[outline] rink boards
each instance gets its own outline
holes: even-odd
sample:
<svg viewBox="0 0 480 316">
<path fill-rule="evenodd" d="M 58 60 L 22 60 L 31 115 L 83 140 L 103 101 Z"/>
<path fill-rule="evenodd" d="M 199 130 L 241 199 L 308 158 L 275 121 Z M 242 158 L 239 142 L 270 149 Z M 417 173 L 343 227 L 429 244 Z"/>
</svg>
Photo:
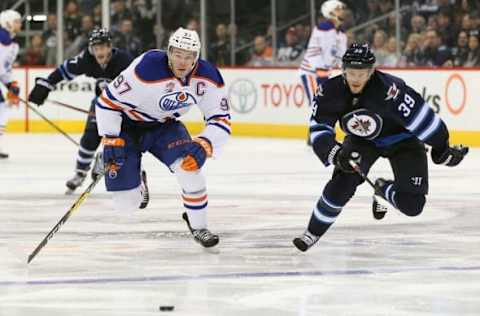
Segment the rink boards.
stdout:
<svg viewBox="0 0 480 316">
<path fill-rule="evenodd" d="M 222 70 L 231 107 L 233 127 L 233 135 L 252 136 L 298 138 L 306 138 L 309 110 L 306 97 L 301 85 L 297 70 L 293 68 L 227 68 Z M 480 97 L 475 88 L 480 86 L 480 77 L 478 69 L 467 70 L 463 69 L 435 70 L 427 69 L 390 69 L 386 71 L 402 78 L 422 95 L 430 105 L 445 121 L 451 130 L 452 142 L 480 146 L 480 128 L 478 123 L 480 115 Z M 81 75 L 71 82 L 63 82 L 57 85 L 56 90 L 50 94 L 49 99 L 88 109 L 94 93 L 95 80 Z M 84 126 L 85 114 L 47 103 L 40 108 L 41 112 L 68 132 L 81 132 Z M 8 125 L 8 132 L 44 132 L 55 131 L 33 113 L 23 106 L 11 110 L 11 120 Z M 15 79 L 19 81 L 23 98 L 27 99 L 27 92 L 33 88 L 35 77 L 45 77 L 54 69 L 50 68 L 15 68 L 14 73 Z M 186 115 L 184 119 L 192 133 L 198 132 L 202 126 L 202 117 L 196 108 Z"/>
</svg>

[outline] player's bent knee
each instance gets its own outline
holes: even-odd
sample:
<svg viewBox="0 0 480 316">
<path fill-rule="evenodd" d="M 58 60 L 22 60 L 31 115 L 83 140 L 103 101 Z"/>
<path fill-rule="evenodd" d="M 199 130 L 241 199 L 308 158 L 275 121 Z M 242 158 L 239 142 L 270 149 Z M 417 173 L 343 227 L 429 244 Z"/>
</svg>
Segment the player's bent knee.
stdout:
<svg viewBox="0 0 480 316">
<path fill-rule="evenodd" d="M 206 181 L 204 176 L 200 170 L 194 171 L 187 171 L 182 169 L 180 165 L 181 161 L 180 159 L 170 166 L 170 169 L 173 171 L 177 178 L 177 180 L 181 187 L 183 191 L 188 192 L 195 192 L 205 190 L 206 186 Z"/>
<path fill-rule="evenodd" d="M 414 194 L 401 192 L 399 195 L 399 198 L 397 202 L 397 205 L 400 210 L 403 213 L 408 216 L 417 216 L 422 213 L 426 200 L 425 195 L 419 194 Z"/>
<path fill-rule="evenodd" d="M 132 213 L 138 209 L 140 204 L 142 200 L 142 194 L 139 185 L 138 187 L 130 190 L 118 191 L 113 192 L 113 201 L 115 210 L 119 211 L 123 213 Z"/>
</svg>

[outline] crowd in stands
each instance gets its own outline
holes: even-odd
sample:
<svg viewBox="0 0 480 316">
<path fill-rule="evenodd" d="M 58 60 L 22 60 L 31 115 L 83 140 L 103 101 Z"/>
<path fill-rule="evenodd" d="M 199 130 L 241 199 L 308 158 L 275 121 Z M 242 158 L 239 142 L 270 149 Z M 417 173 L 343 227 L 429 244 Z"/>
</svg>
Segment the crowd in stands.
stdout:
<svg viewBox="0 0 480 316">
<path fill-rule="evenodd" d="M 480 1 L 472 0 L 437 0 L 409 1 L 401 1 L 402 6 L 407 5 L 401 16 L 400 39 L 396 37 L 396 21 L 394 13 L 377 23 L 369 24 L 357 33 L 347 32 L 349 41 L 369 42 L 377 57 L 377 65 L 385 67 L 480 67 Z M 275 57 L 272 47 L 272 28 L 255 33 L 238 31 L 242 26 L 233 26 L 227 21 L 214 25 L 209 32 L 209 39 L 207 43 L 208 59 L 219 66 L 232 66 L 231 38 L 232 32 L 235 37 L 235 65 L 260 66 L 298 66 L 307 45 L 311 29 L 308 21 L 282 28 L 277 34 L 277 49 Z M 111 29 L 114 45 L 125 49 L 136 57 L 147 49 L 156 48 L 156 34 L 161 31 L 165 36 L 160 48 L 165 49 L 167 42 L 168 34 L 178 27 L 167 18 L 163 19 L 164 23 L 162 28 L 156 26 L 156 12 L 151 0 L 111 0 Z M 101 8 L 99 1 L 85 0 L 68 0 L 65 5 L 64 24 L 64 46 L 65 58 L 74 56 L 88 45 L 88 34 L 96 26 L 101 25 Z M 56 65 L 57 27 L 57 14 L 49 14 L 47 20 L 47 26 L 43 34 L 31 36 L 29 47 L 22 52 L 21 63 L 31 65 Z M 343 29 L 348 30 L 394 10 L 394 0 L 368 0 L 362 1 L 346 0 L 347 8 Z M 200 24 L 197 17 L 185 17 L 185 27 L 200 31 Z M 397 46 L 402 54 L 397 56 Z"/>
</svg>

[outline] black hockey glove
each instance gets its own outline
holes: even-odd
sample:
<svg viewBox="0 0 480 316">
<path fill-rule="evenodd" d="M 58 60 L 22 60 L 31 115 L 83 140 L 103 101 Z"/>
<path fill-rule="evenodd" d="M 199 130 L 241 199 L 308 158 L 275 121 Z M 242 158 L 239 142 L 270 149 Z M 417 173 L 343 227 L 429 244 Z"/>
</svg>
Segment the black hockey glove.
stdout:
<svg viewBox="0 0 480 316">
<path fill-rule="evenodd" d="M 359 153 L 358 152 L 349 150 L 343 147 L 336 153 L 336 154 L 333 160 L 336 167 L 340 169 L 342 171 L 348 173 L 353 173 L 355 172 L 351 165 L 350 164 L 350 160 L 352 160 L 358 164 L 360 163 L 361 157 Z"/>
<path fill-rule="evenodd" d="M 432 148 L 431 152 L 431 156 L 432 160 L 435 164 L 443 164 L 452 167 L 457 165 L 461 162 L 468 152 L 470 148 L 459 145 L 455 145 L 451 147 L 447 145 L 444 149 L 439 150 Z"/>
<path fill-rule="evenodd" d="M 29 101 L 34 103 L 38 105 L 38 106 L 42 105 L 49 94 L 54 88 L 54 87 L 47 79 L 41 78 L 36 78 L 35 83 L 36 81 L 36 83 L 29 96 Z"/>
</svg>

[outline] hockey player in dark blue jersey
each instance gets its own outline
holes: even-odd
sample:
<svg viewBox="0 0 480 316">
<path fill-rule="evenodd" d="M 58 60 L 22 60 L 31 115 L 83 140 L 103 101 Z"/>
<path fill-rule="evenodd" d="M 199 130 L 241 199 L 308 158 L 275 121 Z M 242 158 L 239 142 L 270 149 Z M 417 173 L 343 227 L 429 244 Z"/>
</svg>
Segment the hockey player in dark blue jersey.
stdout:
<svg viewBox="0 0 480 316">
<path fill-rule="evenodd" d="M 335 165 L 332 177 L 325 187 L 321 196 L 313 210 L 307 230 L 292 241 L 300 251 L 306 251 L 315 244 L 334 222 L 346 204 L 353 196 L 358 185 L 363 184 L 363 178 L 353 170 L 350 161 L 354 159 L 366 175 L 379 156 L 390 160 L 395 180 L 378 179 L 375 183 L 377 193 L 398 210 L 408 216 L 417 216 L 422 212 L 428 191 L 428 170 L 425 144 L 431 146 L 431 157 L 434 163 L 457 166 L 468 152 L 468 147 L 451 146 L 449 142 L 449 133 L 445 124 L 418 93 L 399 78 L 374 69 L 375 57 L 367 44 L 361 45 L 354 43 L 347 50 L 342 59 L 343 65 L 343 74 L 329 79 L 318 88 L 314 101 L 310 123 L 311 142 L 315 153 L 325 166 Z M 342 144 L 335 141 L 335 131 L 334 126 L 338 121 L 346 136 Z M 374 213 L 377 219 L 384 217 Z"/>
<path fill-rule="evenodd" d="M 50 92 L 55 89 L 55 85 L 64 80 L 69 81 L 80 75 L 85 75 L 96 79 L 95 93 L 96 95 L 91 104 L 89 113 L 84 131 L 80 142 L 80 146 L 76 161 L 76 168 L 74 177 L 67 181 L 66 185 L 68 189 L 67 193 L 71 193 L 82 184 L 90 168 L 93 158 L 102 138 L 98 134 L 95 112 L 95 101 L 107 84 L 129 66 L 133 58 L 123 50 L 113 47 L 111 43 L 112 39 L 110 32 L 104 28 L 95 28 L 91 33 L 89 37 L 89 46 L 77 56 L 66 60 L 46 78 L 37 78 L 36 83 L 29 96 L 29 101 L 33 102 L 40 106 L 44 103 Z"/>
</svg>

